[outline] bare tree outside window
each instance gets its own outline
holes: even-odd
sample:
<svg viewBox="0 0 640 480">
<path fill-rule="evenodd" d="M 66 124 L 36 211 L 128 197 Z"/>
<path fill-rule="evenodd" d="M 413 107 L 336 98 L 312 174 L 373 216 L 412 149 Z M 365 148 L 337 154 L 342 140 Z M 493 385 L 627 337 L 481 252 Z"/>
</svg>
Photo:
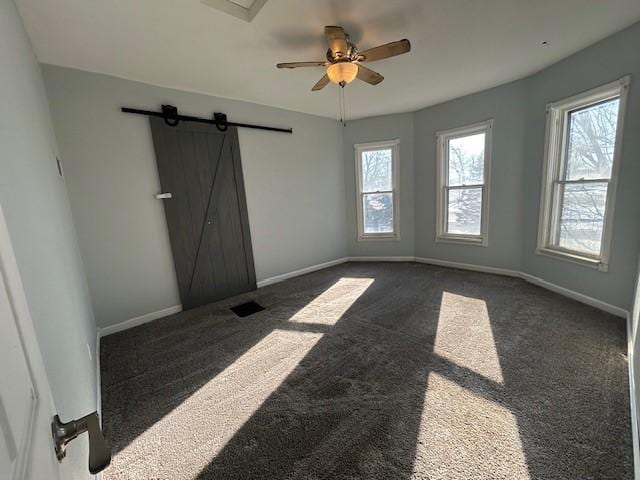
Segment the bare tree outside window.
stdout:
<svg viewBox="0 0 640 480">
<path fill-rule="evenodd" d="M 387 237 L 395 234 L 394 213 L 394 164 L 395 146 L 382 144 L 370 147 L 365 146 L 360 148 L 358 156 L 360 181 L 360 204 L 362 224 L 361 233 L 365 236 L 383 236 Z"/>
<path fill-rule="evenodd" d="M 481 235 L 482 205 L 482 197 L 484 178 L 485 132 L 448 140 L 447 218 L 446 232 L 452 234 Z"/>
<path fill-rule="evenodd" d="M 437 176 L 436 181 L 438 193 L 436 200 L 437 208 L 436 241 L 460 243 L 481 246 L 488 246 L 488 221 L 491 151 L 493 120 L 489 120 L 438 132 L 436 136 L 437 146 Z"/>
<path fill-rule="evenodd" d="M 620 99 L 615 98 L 567 113 L 567 139 L 564 160 L 561 166 L 561 176 L 556 186 L 559 197 L 558 205 L 559 211 L 554 243 L 565 249 L 582 252 L 596 256 L 600 254 L 605 218 L 607 194 L 611 178 Z"/>
<path fill-rule="evenodd" d="M 536 253 L 562 258 L 596 268 L 601 271 L 608 271 L 613 231 L 613 213 L 621 152 L 617 149 L 622 140 L 624 113 L 630 85 L 630 75 L 608 83 L 549 104 L 546 109 L 547 123 L 543 177 L 540 202 L 538 235 Z"/>
</svg>

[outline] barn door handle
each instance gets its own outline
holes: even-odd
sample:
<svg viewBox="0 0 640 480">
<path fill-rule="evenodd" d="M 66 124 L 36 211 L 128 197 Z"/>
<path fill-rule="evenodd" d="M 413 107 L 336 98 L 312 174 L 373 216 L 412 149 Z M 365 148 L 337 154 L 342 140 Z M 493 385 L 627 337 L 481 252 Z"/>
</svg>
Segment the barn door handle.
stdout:
<svg viewBox="0 0 640 480">
<path fill-rule="evenodd" d="M 168 199 L 172 198 L 172 193 L 166 192 L 168 193 L 162 193 L 156 194 L 155 198 L 158 199 Z"/>
<path fill-rule="evenodd" d="M 111 448 L 102 433 L 99 423 L 99 417 L 96 411 L 84 417 L 66 423 L 62 423 L 58 415 L 54 416 L 53 421 L 51 425 L 55 452 L 59 461 L 62 461 L 66 455 L 66 445 L 78 436 L 86 431 L 89 437 L 89 470 L 91 474 L 96 474 L 106 468 L 111 463 Z"/>
</svg>

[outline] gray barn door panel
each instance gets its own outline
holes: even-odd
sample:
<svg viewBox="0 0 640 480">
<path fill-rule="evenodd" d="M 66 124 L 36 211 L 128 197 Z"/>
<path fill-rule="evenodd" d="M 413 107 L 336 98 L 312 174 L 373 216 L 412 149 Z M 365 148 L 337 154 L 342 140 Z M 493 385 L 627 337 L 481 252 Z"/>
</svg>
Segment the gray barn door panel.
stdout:
<svg viewBox="0 0 640 480">
<path fill-rule="evenodd" d="M 162 191 L 172 193 L 172 198 L 163 200 L 181 299 L 185 309 L 191 308 L 255 289 L 256 283 L 237 131 L 234 127 L 220 133 L 215 126 L 183 122 L 175 127 L 167 126 L 161 118 L 150 118 L 151 127 Z"/>
</svg>

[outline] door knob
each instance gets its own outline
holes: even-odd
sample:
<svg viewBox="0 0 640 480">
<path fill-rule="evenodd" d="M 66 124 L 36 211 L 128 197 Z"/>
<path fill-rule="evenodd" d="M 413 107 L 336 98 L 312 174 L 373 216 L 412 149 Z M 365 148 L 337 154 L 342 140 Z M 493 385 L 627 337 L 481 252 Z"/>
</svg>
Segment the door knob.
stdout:
<svg viewBox="0 0 640 480">
<path fill-rule="evenodd" d="M 89 436 L 89 470 L 91 474 L 95 474 L 105 469 L 111 463 L 111 447 L 104 437 L 100 428 L 98 412 L 94 412 L 84 417 L 66 423 L 62 423 L 58 415 L 55 415 L 51 424 L 55 453 L 60 462 L 66 457 L 66 445 L 78 436 L 86 431 Z"/>
</svg>

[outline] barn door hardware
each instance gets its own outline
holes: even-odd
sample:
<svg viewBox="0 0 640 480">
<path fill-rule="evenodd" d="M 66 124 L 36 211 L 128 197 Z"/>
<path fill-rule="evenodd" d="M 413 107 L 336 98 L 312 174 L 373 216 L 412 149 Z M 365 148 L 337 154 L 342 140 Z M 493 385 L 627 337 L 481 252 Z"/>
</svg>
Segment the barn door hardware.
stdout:
<svg viewBox="0 0 640 480">
<path fill-rule="evenodd" d="M 227 114 L 217 112 L 215 113 L 214 114 L 214 119 L 216 123 L 216 126 L 219 131 L 224 132 L 228 130 L 228 121 L 226 115 Z"/>
<path fill-rule="evenodd" d="M 162 105 L 161 109 L 163 114 L 165 123 L 169 126 L 177 126 L 179 122 L 178 111 L 177 107 L 169 105 Z"/>
<path fill-rule="evenodd" d="M 121 108 L 122 112 L 127 113 L 158 117 L 163 118 L 166 124 L 170 126 L 176 126 L 181 121 L 211 124 L 216 126 L 218 130 L 223 132 L 227 131 L 229 127 L 235 127 L 256 129 L 268 131 L 287 133 L 293 134 L 292 128 L 283 128 L 249 124 L 229 122 L 225 114 L 218 112 L 214 113 L 213 118 L 203 118 L 179 114 L 177 107 L 170 105 L 161 105 L 161 111 L 152 111 L 126 107 Z"/>
</svg>

